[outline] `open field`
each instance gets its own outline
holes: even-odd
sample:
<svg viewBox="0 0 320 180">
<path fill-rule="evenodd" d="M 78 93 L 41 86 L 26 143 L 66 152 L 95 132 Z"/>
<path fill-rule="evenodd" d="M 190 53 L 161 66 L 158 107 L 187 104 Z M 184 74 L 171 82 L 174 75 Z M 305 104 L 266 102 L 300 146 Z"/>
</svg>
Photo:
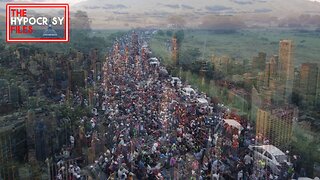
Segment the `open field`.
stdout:
<svg viewBox="0 0 320 180">
<path fill-rule="evenodd" d="M 246 104 L 244 98 L 239 96 L 235 97 L 236 100 L 230 104 L 227 101 L 227 96 L 220 93 L 223 91 L 227 91 L 227 89 L 215 86 L 213 82 L 210 83 L 207 81 L 204 82 L 198 74 L 193 73 L 189 71 L 185 71 L 181 69 L 174 69 L 176 70 L 170 73 L 174 76 L 177 76 L 187 82 L 195 88 L 203 92 L 212 97 L 218 97 L 225 104 L 233 108 L 237 109 L 240 114 L 248 114 L 249 112 Z M 151 39 L 150 46 L 154 56 L 160 57 L 162 62 L 166 66 L 172 66 L 172 61 L 170 53 L 167 46 L 167 42 L 169 37 L 163 36 L 158 36 L 158 35 Z M 197 42 L 193 43 L 191 42 L 182 44 L 182 48 L 189 48 L 188 45 L 193 47 L 199 47 L 202 45 Z M 190 32 L 186 32 L 185 35 L 186 36 L 183 42 L 188 41 L 189 37 L 188 38 Z M 204 36 L 199 31 L 199 36 Z M 198 36 L 194 36 L 197 40 Z"/>
<path fill-rule="evenodd" d="M 182 43 L 182 49 L 195 48 L 199 48 L 201 52 L 205 51 L 204 56 L 209 58 L 212 54 L 219 55 L 228 55 L 237 59 L 252 59 L 252 57 L 257 55 L 257 53 L 261 51 L 266 52 L 268 57 L 274 54 L 278 54 L 279 42 L 282 39 L 290 39 L 294 41 L 295 47 L 294 55 L 295 59 L 295 66 L 305 62 L 319 62 L 320 56 L 319 49 L 320 51 L 320 33 L 313 31 L 303 31 L 283 29 L 250 29 L 242 30 L 235 33 L 216 33 L 212 31 L 198 30 L 185 30 L 185 37 Z M 171 38 L 165 35 L 160 39 L 168 39 Z"/>
</svg>

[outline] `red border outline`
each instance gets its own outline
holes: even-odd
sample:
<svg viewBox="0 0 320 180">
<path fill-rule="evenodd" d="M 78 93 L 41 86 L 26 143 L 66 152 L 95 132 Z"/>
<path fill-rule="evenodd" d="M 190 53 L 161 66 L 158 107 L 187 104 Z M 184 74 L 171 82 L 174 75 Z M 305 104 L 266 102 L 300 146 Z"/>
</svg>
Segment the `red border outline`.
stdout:
<svg viewBox="0 0 320 180">
<path fill-rule="evenodd" d="M 66 43 L 70 42 L 70 13 L 69 4 L 67 3 L 7 3 L 6 6 L 6 42 L 11 43 L 27 42 L 32 43 L 46 42 L 47 43 Z M 67 20 L 68 21 L 64 23 L 64 38 L 11 38 L 10 35 L 10 27 L 11 25 L 9 24 L 10 20 L 10 10 L 12 7 L 17 8 L 17 7 L 22 8 L 59 8 L 64 9 L 64 14 L 65 20 Z"/>
</svg>

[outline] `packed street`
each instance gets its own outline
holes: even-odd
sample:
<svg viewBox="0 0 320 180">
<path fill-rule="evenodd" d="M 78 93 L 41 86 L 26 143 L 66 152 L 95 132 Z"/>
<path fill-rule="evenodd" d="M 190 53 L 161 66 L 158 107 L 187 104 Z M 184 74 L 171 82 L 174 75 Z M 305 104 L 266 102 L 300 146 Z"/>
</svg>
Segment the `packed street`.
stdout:
<svg viewBox="0 0 320 180">
<path fill-rule="evenodd" d="M 320 0 L 219 0 L 215 1 L 173 0 L 121 0 L 29 0 L 25 3 L 11 0 L 2 1 L 0 43 L 0 180 L 216 180 L 320 180 L 320 15 Z"/>
<path fill-rule="evenodd" d="M 172 77 L 161 63 L 161 59 L 153 57 L 143 33 L 139 34 L 134 32 L 117 40 L 105 61 L 102 74 L 92 80 L 96 87 L 95 98 L 95 106 L 92 110 L 92 117 L 83 117 L 81 120 L 83 136 L 79 136 L 80 140 L 75 140 L 73 135 L 70 139 L 71 152 L 78 146 L 77 142 L 87 143 L 93 150 L 94 154 L 91 166 L 81 169 L 75 164 L 65 164 L 60 159 L 56 179 L 64 179 L 68 177 L 72 179 L 84 179 L 88 177 L 95 179 L 191 179 L 287 179 L 301 173 L 301 168 L 294 171 L 287 155 L 268 143 L 265 138 L 262 143 L 258 143 L 252 125 L 242 118 L 231 112 L 229 108 L 220 103 L 216 104 L 211 103 L 211 99 L 205 94 L 198 91 L 177 77 Z M 269 152 L 278 152 L 270 155 L 276 157 L 276 164 L 264 158 L 255 158 L 260 149 L 264 150 L 262 154 Z M 266 146 L 254 146 L 254 144 L 264 145 Z M 65 166 L 69 166 L 67 172 Z"/>
</svg>

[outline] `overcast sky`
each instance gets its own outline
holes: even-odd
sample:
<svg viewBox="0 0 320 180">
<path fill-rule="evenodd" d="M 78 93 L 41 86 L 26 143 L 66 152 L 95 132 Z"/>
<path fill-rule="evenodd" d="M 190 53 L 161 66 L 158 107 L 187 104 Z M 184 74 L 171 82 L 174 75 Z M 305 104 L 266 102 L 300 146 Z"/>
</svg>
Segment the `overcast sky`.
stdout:
<svg viewBox="0 0 320 180">
<path fill-rule="evenodd" d="M 87 1 L 85 0 L 27 0 L 25 1 L 36 2 L 55 2 L 66 3 L 70 3 L 72 5 L 83 1 Z M 316 1 L 320 2 L 320 0 L 305 0 L 308 1 Z M 19 2 L 21 1 L 14 0 L 13 1 Z M 108 2 L 108 0 L 105 0 L 105 2 Z M 10 1 L 12 0 L 8 0 L 6 1 Z M 288 2 L 291 0 L 287 0 Z M 121 3 L 121 1 L 118 2 Z M 182 0 L 181 2 L 183 2 Z"/>
<path fill-rule="evenodd" d="M 2 5 L 6 2 L 33 2 L 70 3 L 70 10 L 73 12 L 80 10 L 87 12 L 94 28 L 106 28 L 115 27 L 113 28 L 148 26 L 170 26 L 172 17 L 177 21 L 181 20 L 186 22 L 186 26 L 195 27 L 216 15 L 232 15 L 253 25 L 267 25 L 278 24 L 282 20 L 288 22 L 285 18 L 295 18 L 303 14 L 316 15 L 320 15 L 320 4 L 310 1 L 316 1 L 320 2 L 320 0 L 6 0 L 1 2 Z M 179 16 L 182 18 L 175 18 Z M 292 21 L 293 24 L 297 22 Z"/>
</svg>

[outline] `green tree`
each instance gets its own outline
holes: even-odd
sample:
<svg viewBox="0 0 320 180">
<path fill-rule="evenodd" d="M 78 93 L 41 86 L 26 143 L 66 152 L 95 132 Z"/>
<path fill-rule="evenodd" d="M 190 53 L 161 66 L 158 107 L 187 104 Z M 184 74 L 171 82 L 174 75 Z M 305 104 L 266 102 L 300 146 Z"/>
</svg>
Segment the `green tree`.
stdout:
<svg viewBox="0 0 320 180">
<path fill-rule="evenodd" d="M 175 33 L 175 37 L 177 38 L 178 45 L 181 46 L 182 41 L 183 41 L 185 36 L 184 31 L 185 30 L 179 30 Z"/>
<path fill-rule="evenodd" d="M 212 79 L 213 79 L 215 73 L 214 68 L 214 66 L 212 62 L 208 62 L 207 65 L 207 70 L 206 74 L 205 74 L 207 78 Z"/>
<path fill-rule="evenodd" d="M 164 36 L 164 32 L 161 30 L 159 30 L 158 33 L 160 36 Z"/>
<path fill-rule="evenodd" d="M 307 175 L 312 176 L 312 170 L 315 162 L 320 162 L 319 149 L 318 145 L 319 143 L 319 139 L 317 138 L 311 138 L 313 139 L 308 138 L 305 136 L 303 131 L 299 131 L 297 128 L 295 131 L 295 137 L 291 145 L 292 145 L 292 153 L 298 155 L 302 157 L 302 162 L 303 166 L 306 170 L 307 171 Z"/>
<path fill-rule="evenodd" d="M 201 67 L 201 64 L 196 62 L 196 60 L 200 57 L 201 53 L 199 49 L 200 48 L 195 48 L 191 49 L 188 49 L 180 53 L 179 63 L 183 69 L 192 71 L 193 72 L 198 73 Z"/>
</svg>

